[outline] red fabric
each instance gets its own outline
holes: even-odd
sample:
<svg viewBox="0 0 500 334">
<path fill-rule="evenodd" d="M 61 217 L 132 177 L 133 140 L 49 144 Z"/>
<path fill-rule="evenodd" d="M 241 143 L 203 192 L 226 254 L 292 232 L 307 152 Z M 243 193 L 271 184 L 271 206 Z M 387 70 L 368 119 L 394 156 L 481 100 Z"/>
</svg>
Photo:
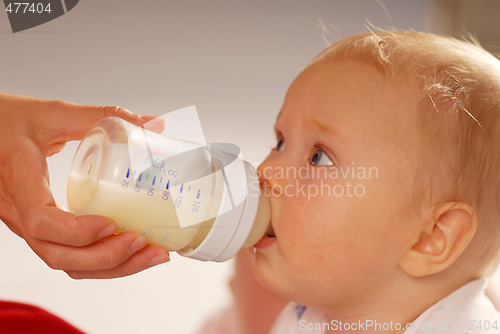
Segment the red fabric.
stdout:
<svg viewBox="0 0 500 334">
<path fill-rule="evenodd" d="M 85 334 L 60 318 L 42 309 L 35 306 L 20 303 L 0 301 L 0 334 L 30 334 L 34 333 L 39 334 Z"/>
</svg>

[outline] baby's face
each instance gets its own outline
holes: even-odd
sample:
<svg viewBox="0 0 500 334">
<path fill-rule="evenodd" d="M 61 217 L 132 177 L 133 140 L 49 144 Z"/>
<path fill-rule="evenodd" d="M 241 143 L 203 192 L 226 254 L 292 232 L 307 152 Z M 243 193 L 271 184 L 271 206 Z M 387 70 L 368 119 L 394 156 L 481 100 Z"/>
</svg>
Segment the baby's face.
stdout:
<svg viewBox="0 0 500 334">
<path fill-rule="evenodd" d="M 341 305 L 345 308 L 350 304 L 367 298 L 368 294 L 379 293 L 401 273 L 398 266 L 399 259 L 415 240 L 411 227 L 418 222 L 409 205 L 411 201 L 416 158 L 417 115 L 415 110 L 418 100 L 417 90 L 408 83 L 397 82 L 389 76 L 385 77 L 372 66 L 360 62 L 338 61 L 330 64 L 317 64 L 305 70 L 291 85 L 275 125 L 277 144 L 259 168 L 262 179 L 273 189 L 270 195 L 272 211 L 272 224 L 276 237 L 262 240 L 256 247 L 256 272 L 261 282 L 272 290 L 296 302 L 330 308 Z"/>
</svg>

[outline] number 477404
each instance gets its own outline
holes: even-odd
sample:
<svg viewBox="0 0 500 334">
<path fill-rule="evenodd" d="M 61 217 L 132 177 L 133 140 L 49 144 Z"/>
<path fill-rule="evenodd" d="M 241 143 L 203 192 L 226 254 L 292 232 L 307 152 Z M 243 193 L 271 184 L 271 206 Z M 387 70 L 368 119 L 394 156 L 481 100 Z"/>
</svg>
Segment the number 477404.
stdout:
<svg viewBox="0 0 500 334">
<path fill-rule="evenodd" d="M 51 5 L 49 2 L 46 6 L 42 3 L 26 2 L 16 2 L 12 3 L 9 3 L 7 7 L 6 6 L 6 11 L 10 14 L 12 13 L 17 14 L 24 13 L 22 14 L 30 13 L 34 13 L 32 14 L 39 13 L 37 14 L 46 13 L 51 13 Z"/>
</svg>

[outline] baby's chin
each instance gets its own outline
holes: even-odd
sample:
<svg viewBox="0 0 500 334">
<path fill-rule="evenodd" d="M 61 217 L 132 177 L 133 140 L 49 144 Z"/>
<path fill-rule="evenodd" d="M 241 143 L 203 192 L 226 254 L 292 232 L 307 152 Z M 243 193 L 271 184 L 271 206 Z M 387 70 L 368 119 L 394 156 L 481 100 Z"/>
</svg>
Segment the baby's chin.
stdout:
<svg viewBox="0 0 500 334">
<path fill-rule="evenodd" d="M 280 275 L 278 270 L 274 270 L 277 266 L 273 266 L 269 254 L 260 251 L 256 248 L 254 258 L 254 269 L 255 275 L 259 283 L 267 289 L 275 293 L 279 294 L 280 286 L 283 282 L 280 282 Z"/>
<path fill-rule="evenodd" d="M 262 253 L 257 250 L 255 253 L 254 269 L 257 280 L 263 287 L 281 297 L 290 301 L 294 301 L 296 293 L 297 287 L 292 284 L 287 275 L 283 274 L 283 271 L 278 268 L 271 259 L 272 256 L 277 254 L 270 254 L 262 252 Z"/>
</svg>

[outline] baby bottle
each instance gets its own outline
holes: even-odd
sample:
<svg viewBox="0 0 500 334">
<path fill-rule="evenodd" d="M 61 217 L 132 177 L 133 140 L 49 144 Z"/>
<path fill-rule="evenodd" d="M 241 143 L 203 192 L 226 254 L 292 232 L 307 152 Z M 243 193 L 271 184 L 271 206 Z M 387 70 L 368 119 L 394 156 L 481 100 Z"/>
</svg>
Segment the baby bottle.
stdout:
<svg viewBox="0 0 500 334">
<path fill-rule="evenodd" d="M 74 157 L 68 181 L 67 194 L 68 208 L 76 215 L 101 215 L 113 219 L 120 227 L 120 232 L 131 231 L 142 234 L 150 243 L 191 258 L 207 261 L 225 261 L 235 255 L 241 248 L 254 246 L 266 232 L 270 219 L 270 206 L 268 200 L 261 191 L 256 171 L 251 165 L 240 158 L 238 146 L 228 144 L 212 144 L 207 146 L 194 142 L 159 134 L 136 126 L 120 118 L 110 117 L 99 121 L 83 138 Z"/>
</svg>

